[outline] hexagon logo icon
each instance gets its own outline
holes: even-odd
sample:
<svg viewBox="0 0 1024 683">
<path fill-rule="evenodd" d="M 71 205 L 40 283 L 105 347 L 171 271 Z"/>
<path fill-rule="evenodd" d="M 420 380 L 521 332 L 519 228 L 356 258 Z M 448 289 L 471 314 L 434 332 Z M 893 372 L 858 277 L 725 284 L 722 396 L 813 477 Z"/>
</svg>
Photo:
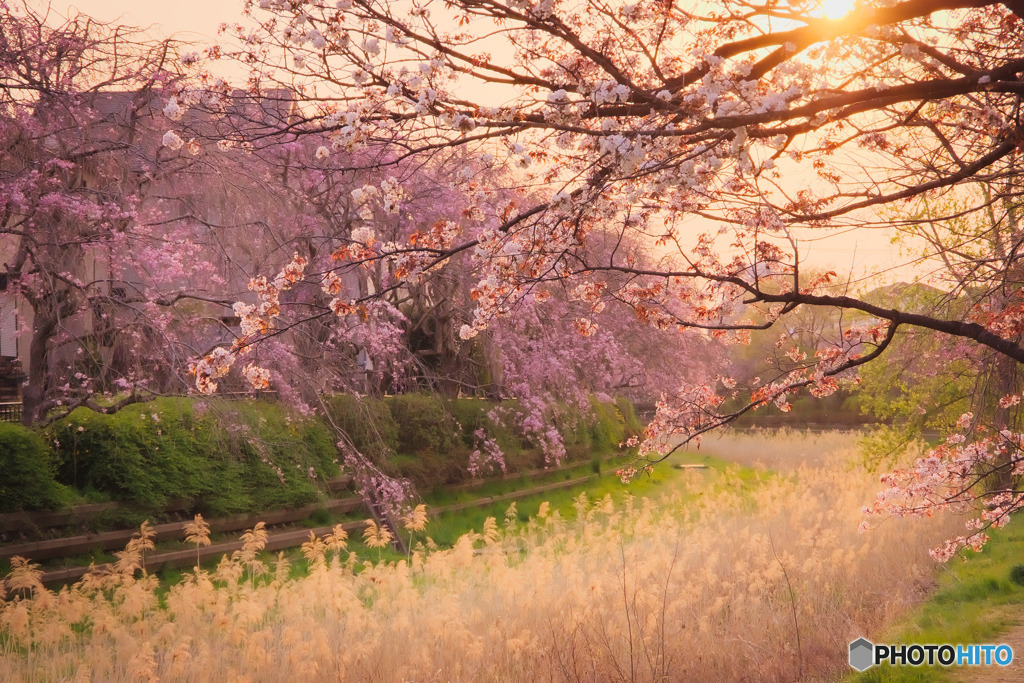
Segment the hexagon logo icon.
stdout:
<svg viewBox="0 0 1024 683">
<path fill-rule="evenodd" d="M 849 646 L 849 663 L 851 667 L 861 672 L 869 668 L 873 665 L 874 656 L 874 645 L 869 641 L 862 637 L 856 640 L 851 642 Z"/>
</svg>

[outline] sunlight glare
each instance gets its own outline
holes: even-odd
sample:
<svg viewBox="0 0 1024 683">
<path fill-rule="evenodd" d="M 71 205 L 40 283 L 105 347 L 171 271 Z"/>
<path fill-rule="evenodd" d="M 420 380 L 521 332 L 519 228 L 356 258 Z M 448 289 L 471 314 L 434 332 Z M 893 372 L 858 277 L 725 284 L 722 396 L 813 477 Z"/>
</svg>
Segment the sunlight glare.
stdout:
<svg viewBox="0 0 1024 683">
<path fill-rule="evenodd" d="M 822 0 L 822 8 L 827 18 L 832 19 L 839 19 L 847 15 L 853 8 L 854 0 Z"/>
</svg>

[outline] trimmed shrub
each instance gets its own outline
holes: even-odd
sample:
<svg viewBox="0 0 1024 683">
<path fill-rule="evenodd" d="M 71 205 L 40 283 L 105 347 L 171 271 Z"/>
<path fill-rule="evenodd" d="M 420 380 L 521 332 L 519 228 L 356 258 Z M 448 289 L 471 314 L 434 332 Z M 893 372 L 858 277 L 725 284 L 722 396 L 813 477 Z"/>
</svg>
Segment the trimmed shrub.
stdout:
<svg viewBox="0 0 1024 683">
<path fill-rule="evenodd" d="M 183 407 L 173 401 L 161 401 L 159 405 L 151 404 L 131 406 L 113 415 L 98 414 L 85 409 L 76 410 L 64 420 L 48 428 L 48 441 L 53 444 L 58 463 L 58 476 L 61 482 L 79 489 L 90 489 L 108 494 L 112 499 L 157 508 L 165 506 L 173 499 L 196 499 L 216 487 L 212 465 L 201 453 L 210 447 L 196 431 L 194 420 L 185 421 L 182 417 Z M 208 428 L 206 436 L 213 434 Z"/>
<path fill-rule="evenodd" d="M 217 459 L 218 467 L 227 464 L 229 471 L 238 471 L 241 496 L 248 501 L 244 511 L 256 511 L 293 508 L 314 502 L 320 498 L 324 480 L 338 474 L 338 453 L 332 431 L 320 419 L 297 416 L 280 403 L 264 401 L 217 401 L 210 405 L 209 412 L 216 421 L 215 430 L 220 440 L 219 450 L 230 457 Z M 222 498 L 219 492 L 207 505 L 218 503 Z"/>
<path fill-rule="evenodd" d="M 54 465 L 41 436 L 26 427 L 0 422 L 0 512 L 13 512 L 22 510 L 51 509 L 61 506 L 69 496 L 69 492 L 54 479 Z"/>
<path fill-rule="evenodd" d="M 615 404 L 621 417 L 623 418 L 626 437 L 637 436 L 643 432 L 645 425 L 638 415 L 634 404 L 629 400 L 623 397 L 619 397 L 615 399 Z"/>
<path fill-rule="evenodd" d="M 329 397 L 326 401 L 327 415 L 328 421 L 343 431 L 349 438 L 356 449 L 362 453 L 375 459 L 383 458 L 388 453 L 399 449 L 399 429 L 387 404 L 383 400 L 367 397 L 360 397 L 349 394 L 339 394 Z"/>
<path fill-rule="evenodd" d="M 442 398 L 420 393 L 412 393 L 387 397 L 385 401 L 398 428 L 398 451 L 407 454 L 429 453 L 434 454 L 446 454 L 456 445 L 455 424 Z"/>
<path fill-rule="evenodd" d="M 496 405 L 488 400 L 473 398 L 458 398 L 451 402 L 451 411 L 457 434 L 462 446 L 469 449 L 473 449 L 475 442 L 474 432 L 478 429 L 490 430 L 495 427 L 486 414 Z"/>
<path fill-rule="evenodd" d="M 279 404 L 256 401 L 195 401 L 188 399 L 159 399 L 153 402 L 128 407 L 111 416 L 80 409 L 49 428 L 47 437 L 57 456 L 59 481 L 82 490 L 91 490 L 108 495 L 114 500 L 136 504 L 140 508 L 156 510 L 176 501 L 193 510 L 215 515 L 293 507 L 310 503 L 319 497 L 318 483 L 337 473 L 336 453 L 330 431 L 320 422 L 293 417 Z"/>
<path fill-rule="evenodd" d="M 594 415 L 594 422 L 592 428 L 593 442 L 591 447 L 601 452 L 617 449 L 619 444 L 627 438 L 626 421 L 615 404 L 601 402 L 592 397 L 590 401 Z"/>
<path fill-rule="evenodd" d="M 521 451 L 535 451 L 528 440 L 516 430 L 515 425 L 520 418 L 516 414 L 519 410 L 519 403 L 515 400 L 504 400 L 499 403 L 483 399 L 463 399 L 455 399 L 450 407 L 463 445 L 470 450 L 474 449 L 478 443 L 474 432 L 478 429 L 483 429 L 488 438 L 494 439 L 505 453 L 513 457 Z M 501 416 L 501 424 L 494 422 L 491 418 L 491 412 L 496 409 Z"/>
<path fill-rule="evenodd" d="M 1015 584 L 1019 586 L 1024 586 L 1024 564 L 1018 564 L 1011 567 L 1009 578 Z"/>
<path fill-rule="evenodd" d="M 296 417 L 276 402 L 170 398 L 128 407 L 111 416 L 80 409 L 47 429 L 45 443 L 35 436 L 35 448 L 52 447 L 56 462 L 20 456 L 0 443 L 0 454 L 37 464 L 41 483 L 50 467 L 56 468 L 56 480 L 95 497 L 134 504 L 134 512 L 157 511 L 171 503 L 211 516 L 297 507 L 323 498 L 323 481 L 338 473 L 336 435 L 329 423 L 344 431 L 356 447 L 389 474 L 410 479 L 417 487 L 426 489 L 467 479 L 470 453 L 482 445 L 475 432 L 480 429 L 502 449 L 508 473 L 544 466 L 543 453 L 520 432 L 517 401 L 492 402 L 473 398 L 450 401 L 424 394 L 406 394 L 381 400 L 341 394 L 328 398 L 326 420 Z M 554 408 L 556 425 L 565 440 L 568 460 L 585 460 L 617 450 L 618 443 L 641 428 L 631 404 L 623 399 L 613 404 L 591 400 L 593 414 L 585 416 L 569 405 Z M 25 494 L 33 506 L 52 506 L 63 488 L 55 483 L 55 492 Z M 0 479 L 0 486 L 12 480 L 6 470 L 17 471 L 16 465 L 9 465 Z M 490 418 L 496 407 L 503 416 L 497 423 Z M 28 505 L 23 501 L 4 505 Z"/>
</svg>

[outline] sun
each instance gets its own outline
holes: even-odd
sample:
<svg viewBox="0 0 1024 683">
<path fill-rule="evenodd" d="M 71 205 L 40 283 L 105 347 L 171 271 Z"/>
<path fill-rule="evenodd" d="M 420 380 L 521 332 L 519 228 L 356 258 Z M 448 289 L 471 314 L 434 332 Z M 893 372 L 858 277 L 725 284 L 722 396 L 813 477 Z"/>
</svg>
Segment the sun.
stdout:
<svg viewBox="0 0 1024 683">
<path fill-rule="evenodd" d="M 854 0 L 822 0 L 821 5 L 825 15 L 828 19 L 839 19 L 847 15 L 853 8 Z"/>
</svg>

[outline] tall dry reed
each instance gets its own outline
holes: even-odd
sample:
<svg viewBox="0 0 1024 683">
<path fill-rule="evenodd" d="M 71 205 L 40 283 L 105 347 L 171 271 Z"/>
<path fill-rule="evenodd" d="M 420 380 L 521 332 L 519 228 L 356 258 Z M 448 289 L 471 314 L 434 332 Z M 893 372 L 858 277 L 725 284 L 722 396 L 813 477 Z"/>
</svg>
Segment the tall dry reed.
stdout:
<svg viewBox="0 0 1024 683">
<path fill-rule="evenodd" d="M 925 551 L 951 530 L 943 524 L 889 524 L 858 534 L 861 506 L 875 494 L 876 479 L 838 463 L 829 467 L 801 467 L 751 483 L 734 473 L 712 476 L 687 472 L 664 500 L 628 498 L 622 501 L 576 499 L 577 516 L 571 521 L 543 508 L 528 525 L 507 527 L 493 520 L 448 550 L 416 549 L 408 562 L 377 564 L 348 555 L 343 536 L 311 540 L 304 549 L 312 567 L 307 578 L 290 579 L 283 558 L 275 567 L 251 552 L 224 559 L 214 572 L 194 571 L 159 600 L 155 578 L 139 575 L 127 557 L 121 571 L 92 575 L 57 593 L 41 589 L 30 565 L 20 565 L 6 581 L 7 602 L 0 607 L 0 680 L 207 681 L 349 680 L 353 681 L 688 680 L 782 680 L 826 678 L 844 670 L 847 642 L 860 635 L 872 635 L 924 593 L 934 568 Z"/>
</svg>

